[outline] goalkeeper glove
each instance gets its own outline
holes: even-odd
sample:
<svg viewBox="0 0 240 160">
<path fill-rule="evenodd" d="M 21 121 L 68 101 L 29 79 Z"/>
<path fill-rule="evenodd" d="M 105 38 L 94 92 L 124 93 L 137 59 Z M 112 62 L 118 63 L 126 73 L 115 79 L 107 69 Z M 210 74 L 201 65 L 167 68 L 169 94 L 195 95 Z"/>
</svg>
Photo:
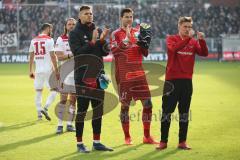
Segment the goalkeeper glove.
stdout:
<svg viewBox="0 0 240 160">
<path fill-rule="evenodd" d="M 138 36 L 138 40 L 137 45 L 146 49 L 148 49 L 150 45 L 152 35 L 151 26 L 145 23 L 141 23 L 140 26 L 140 34 Z"/>
<path fill-rule="evenodd" d="M 100 88 L 103 89 L 107 89 L 108 86 L 111 81 L 107 75 L 105 74 L 101 74 L 98 79 L 99 80 Z"/>
</svg>

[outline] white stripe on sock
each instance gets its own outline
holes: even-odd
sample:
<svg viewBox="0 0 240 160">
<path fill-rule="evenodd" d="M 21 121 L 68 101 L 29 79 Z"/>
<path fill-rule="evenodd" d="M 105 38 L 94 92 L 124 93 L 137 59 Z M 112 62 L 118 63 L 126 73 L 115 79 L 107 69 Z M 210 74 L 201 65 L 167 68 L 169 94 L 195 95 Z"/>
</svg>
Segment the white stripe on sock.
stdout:
<svg viewBox="0 0 240 160">
<path fill-rule="evenodd" d="M 100 143 L 100 140 L 93 140 L 94 143 Z"/>
</svg>

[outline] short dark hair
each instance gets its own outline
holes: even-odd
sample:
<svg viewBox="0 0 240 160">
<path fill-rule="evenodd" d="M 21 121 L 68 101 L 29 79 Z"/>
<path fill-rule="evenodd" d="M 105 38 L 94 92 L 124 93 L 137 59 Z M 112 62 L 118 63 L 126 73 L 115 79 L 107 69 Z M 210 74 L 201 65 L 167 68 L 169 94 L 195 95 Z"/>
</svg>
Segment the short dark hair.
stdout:
<svg viewBox="0 0 240 160">
<path fill-rule="evenodd" d="M 124 13 L 134 13 L 132 9 L 130 8 L 125 8 L 121 10 L 120 16 L 123 17 L 124 15 Z"/>
<path fill-rule="evenodd" d="M 91 7 L 87 5 L 84 5 L 80 7 L 79 11 L 81 12 L 83 10 L 87 10 L 91 9 Z"/>
<path fill-rule="evenodd" d="M 48 23 L 44 23 L 41 27 L 41 31 L 43 31 L 49 27 L 52 27 L 52 24 Z"/>
</svg>

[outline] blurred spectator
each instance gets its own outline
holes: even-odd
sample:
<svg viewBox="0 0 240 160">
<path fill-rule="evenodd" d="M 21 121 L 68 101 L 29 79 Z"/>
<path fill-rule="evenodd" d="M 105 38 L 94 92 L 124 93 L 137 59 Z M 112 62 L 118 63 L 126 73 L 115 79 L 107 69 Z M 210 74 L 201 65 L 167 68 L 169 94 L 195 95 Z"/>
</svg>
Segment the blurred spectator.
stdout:
<svg viewBox="0 0 240 160">
<path fill-rule="evenodd" d="M 180 16 L 192 16 L 194 21 L 193 28 L 200 31 L 205 32 L 207 37 L 218 37 L 222 34 L 240 34 L 240 23 L 239 19 L 240 15 L 240 7 L 234 7 L 232 8 L 224 6 L 211 6 L 206 8 L 198 3 L 192 3 L 181 5 L 176 5 L 176 3 L 161 2 L 156 2 L 155 4 L 151 4 L 144 3 L 138 4 L 138 1 L 134 0 L 135 1 L 128 1 L 125 5 L 134 9 L 135 15 L 135 19 L 151 24 L 153 29 L 153 34 L 155 38 L 165 38 L 166 35 L 171 34 L 175 34 L 177 31 L 176 22 Z M 62 27 L 65 20 L 68 16 L 68 8 L 65 0 L 55 1 L 60 4 L 56 6 L 52 5 L 47 6 L 41 5 L 20 5 L 24 3 L 20 3 L 19 10 L 19 29 L 20 49 L 25 47 L 28 42 L 32 37 L 37 35 L 40 27 L 43 22 L 48 22 L 54 25 L 54 39 L 61 34 L 63 29 Z M 98 4 L 93 6 L 94 13 L 98 15 L 94 18 L 95 23 L 109 25 L 113 30 L 119 27 L 119 8 L 114 4 Z M 17 32 L 17 8 L 11 5 L 11 6 L 0 8 L 0 33 L 12 33 Z M 77 15 L 79 6 L 78 8 L 74 4 L 71 8 L 71 14 L 74 18 L 78 19 Z"/>
</svg>

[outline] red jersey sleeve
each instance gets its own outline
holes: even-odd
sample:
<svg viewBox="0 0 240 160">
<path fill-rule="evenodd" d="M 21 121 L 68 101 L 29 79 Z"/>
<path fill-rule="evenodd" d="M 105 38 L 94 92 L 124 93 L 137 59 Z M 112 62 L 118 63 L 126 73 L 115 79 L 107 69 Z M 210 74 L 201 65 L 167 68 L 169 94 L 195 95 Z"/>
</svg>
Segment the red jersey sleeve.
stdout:
<svg viewBox="0 0 240 160">
<path fill-rule="evenodd" d="M 204 57 L 208 56 L 208 47 L 207 49 L 206 41 L 204 40 L 199 40 L 197 44 L 196 42 L 196 53 L 200 56 L 204 56 Z"/>
</svg>

